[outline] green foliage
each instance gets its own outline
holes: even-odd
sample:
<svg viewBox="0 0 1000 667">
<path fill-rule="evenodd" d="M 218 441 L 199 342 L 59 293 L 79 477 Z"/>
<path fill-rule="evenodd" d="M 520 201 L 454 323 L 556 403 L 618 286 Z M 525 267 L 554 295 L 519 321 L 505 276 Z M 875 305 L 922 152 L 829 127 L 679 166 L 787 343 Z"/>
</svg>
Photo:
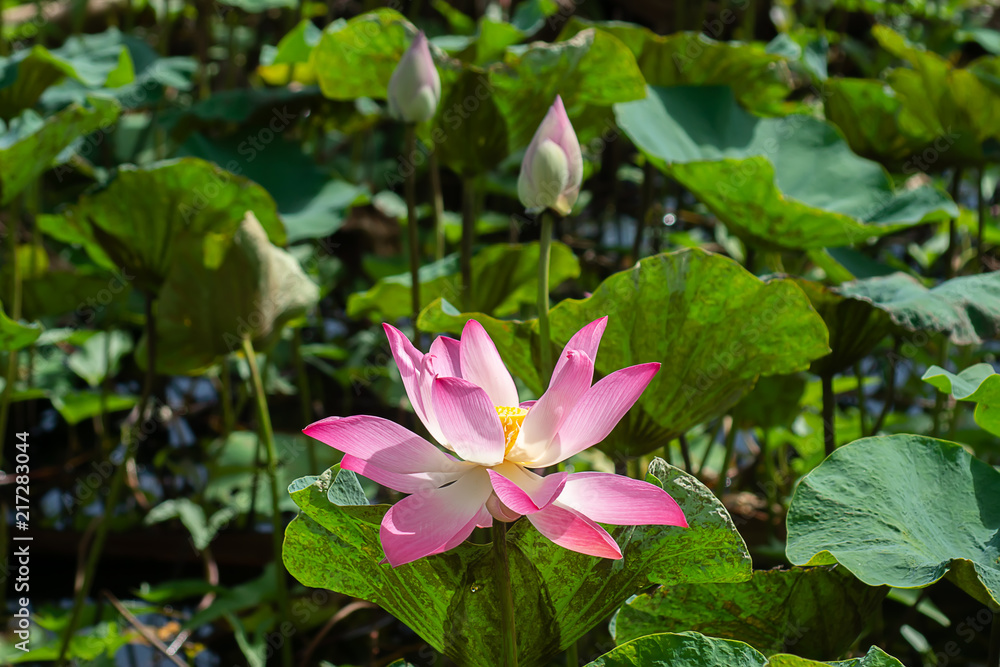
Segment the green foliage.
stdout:
<svg viewBox="0 0 1000 667">
<path fill-rule="evenodd" d="M 643 259 L 633 269 L 610 276 L 586 300 L 565 299 L 549 311 L 555 353 L 582 326 L 605 315 L 610 318 L 594 368 L 602 376 L 625 366 L 645 362 L 661 362 L 661 369 L 630 412 L 601 446 L 607 451 L 640 455 L 666 444 L 695 425 L 721 415 L 748 393 L 761 375 L 784 374 L 806 369 L 811 361 L 828 353 L 826 328 L 798 287 L 788 280 L 761 281 L 730 260 L 700 251 L 682 251 Z M 475 318 L 487 329 L 509 368 L 539 395 L 543 388 L 538 372 L 539 344 L 536 321 L 503 322 L 478 313 L 456 313 L 439 301 L 425 308 L 419 323 L 425 329 L 459 333 L 468 319 Z"/>
<path fill-rule="evenodd" d="M 485 313 L 499 317 L 516 314 L 522 306 L 534 303 L 537 293 L 538 278 L 539 244 L 535 242 L 522 245 L 494 245 L 485 248 L 473 256 L 471 311 Z M 369 291 L 350 295 L 347 308 L 348 316 L 393 321 L 410 315 L 411 276 L 409 272 L 380 279 Z M 419 271 L 421 303 L 428 303 L 438 298 L 461 302 L 463 297 L 458 254 L 453 254 L 439 261 L 422 266 Z M 551 247 L 549 283 L 550 291 L 568 280 L 580 275 L 579 261 L 566 245 L 556 242 Z"/>
<path fill-rule="evenodd" d="M 677 634 L 654 634 L 639 638 L 625 644 L 589 663 L 586 667 L 748 667 L 820 667 L 825 664 L 834 667 L 902 667 L 902 663 L 886 654 L 877 647 L 872 647 L 865 657 L 843 662 L 817 662 L 791 655 L 775 655 L 769 659 L 748 645 L 742 642 L 703 636 L 694 631 Z"/>
<path fill-rule="evenodd" d="M 649 634 L 691 630 L 715 637 L 743 641 L 768 655 L 789 650 L 800 656 L 816 659 L 844 654 L 854 643 L 885 596 L 888 589 L 869 587 L 859 581 L 844 568 L 818 568 L 757 571 L 750 581 L 728 584 L 683 584 L 660 588 L 632 599 L 621 608 L 615 620 L 615 640 L 619 645 Z"/>
<path fill-rule="evenodd" d="M 379 564 L 383 557 L 377 531 L 387 506 L 341 505 L 364 498 L 353 474 L 331 469 L 320 476 L 299 480 L 288 488 L 301 513 L 286 530 L 283 558 L 286 567 L 301 583 L 371 600 L 400 618 L 437 649 L 462 664 L 490 664 L 499 646 L 499 622 L 492 557 L 488 547 L 467 542 L 454 549 L 395 568 Z M 536 665 L 569 645 L 628 598 L 654 582 L 669 585 L 681 582 L 734 582 L 750 578 L 750 557 L 730 518 L 718 500 L 694 478 L 659 461 L 650 467 L 651 479 L 667 490 L 684 509 L 690 528 L 644 526 L 615 528 L 611 533 L 622 549 L 624 561 L 612 561 L 584 555 L 555 546 L 522 519 L 507 534 L 511 563 L 521 665 Z"/>
<path fill-rule="evenodd" d="M 804 565 L 826 565 L 839 562 L 862 581 L 872 586 L 885 585 L 901 588 L 926 587 L 945 576 L 982 603 L 1000 609 L 1000 571 L 995 533 L 1000 505 L 1000 473 L 987 464 L 971 456 L 961 445 L 914 435 L 865 438 L 835 451 L 826 461 L 799 482 L 789 508 L 787 556 L 794 563 Z"/>
<path fill-rule="evenodd" d="M 653 88 L 644 100 L 615 105 L 617 124 L 655 165 L 695 194 L 731 231 L 747 242 L 770 248 L 807 249 L 854 244 L 926 222 L 957 215 L 957 210 L 944 194 L 928 186 L 898 191 L 883 168 L 852 153 L 834 126 L 803 114 L 773 119 L 759 118 L 742 111 L 727 88 Z"/>
<path fill-rule="evenodd" d="M 51 167 L 58 156 L 77 139 L 97 130 L 105 131 L 118 117 L 121 108 L 113 101 L 94 98 L 89 100 L 87 106 L 73 105 L 44 120 L 30 111 L 10 121 L 5 132 L 0 133 L 0 204 L 8 204 L 46 170 Z"/>
<path fill-rule="evenodd" d="M 1000 377 L 990 363 L 980 363 L 967 368 L 957 375 L 937 366 L 930 366 L 921 379 L 943 392 L 952 394 L 958 400 L 975 402 L 976 406 L 974 418 L 977 424 L 991 433 L 1000 436 Z"/>
<path fill-rule="evenodd" d="M 250 338 L 256 349 L 266 349 L 276 341 L 284 325 L 304 315 L 318 301 L 319 291 L 291 255 L 270 242 L 262 225 L 249 211 L 243 220 L 221 262 L 214 268 L 201 263 L 199 248 L 190 244 L 180 249 L 173 266 L 161 287 L 156 321 L 157 369 L 161 373 L 194 374 L 202 372 L 221 358 L 239 349 L 243 338 Z M 148 341 L 144 336 L 137 351 L 137 359 L 145 360 Z"/>
<path fill-rule="evenodd" d="M 31 345 L 38 339 L 42 332 L 42 327 L 39 323 L 25 325 L 13 320 L 4 312 L 2 304 L 0 304 L 0 350 L 7 351 L 15 351 Z"/>
</svg>

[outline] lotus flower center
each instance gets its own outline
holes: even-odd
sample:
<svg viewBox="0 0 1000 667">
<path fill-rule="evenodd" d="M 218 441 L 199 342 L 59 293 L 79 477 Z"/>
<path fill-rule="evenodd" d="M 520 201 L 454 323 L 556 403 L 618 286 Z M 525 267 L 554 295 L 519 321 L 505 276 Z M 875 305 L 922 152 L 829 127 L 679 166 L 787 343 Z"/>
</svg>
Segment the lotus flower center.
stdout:
<svg viewBox="0 0 1000 667">
<path fill-rule="evenodd" d="M 505 450 L 505 455 L 510 452 L 516 441 L 524 419 L 529 410 L 518 407 L 496 406 L 495 408 L 503 428 L 506 443 Z"/>
</svg>

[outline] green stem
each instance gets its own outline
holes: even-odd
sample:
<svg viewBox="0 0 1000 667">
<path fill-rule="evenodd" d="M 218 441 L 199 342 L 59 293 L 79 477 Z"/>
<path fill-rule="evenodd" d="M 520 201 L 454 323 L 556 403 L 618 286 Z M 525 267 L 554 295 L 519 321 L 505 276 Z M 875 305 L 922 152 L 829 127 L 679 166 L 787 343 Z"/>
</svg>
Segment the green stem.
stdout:
<svg viewBox="0 0 1000 667">
<path fill-rule="evenodd" d="M 956 218 L 949 219 L 949 239 L 945 257 L 946 259 L 946 277 L 950 279 L 954 277 L 956 256 L 958 251 L 957 242 Z M 956 167 L 953 173 L 952 181 L 950 187 L 950 194 L 957 207 L 959 203 L 959 193 L 962 174 L 962 167 Z"/>
<path fill-rule="evenodd" d="M 768 432 L 766 428 L 762 428 L 760 442 L 761 455 L 764 461 L 765 474 L 767 482 L 765 488 L 765 492 L 768 505 L 767 510 L 768 519 L 767 530 L 769 541 L 774 538 L 774 506 L 778 502 L 777 483 L 777 475 L 775 467 L 774 454 L 771 450 L 768 438 Z"/>
<path fill-rule="evenodd" d="M 932 415 L 933 416 L 932 437 L 937 438 L 940 436 L 942 423 L 942 414 L 944 408 L 946 393 L 938 391 L 935 396 L 935 402 Z M 942 368 L 947 368 L 948 357 L 950 342 L 949 338 L 943 338 L 939 352 L 938 365 Z"/>
<path fill-rule="evenodd" d="M 420 261 L 419 234 L 416 207 L 416 180 L 415 165 L 409 164 L 410 169 L 405 182 L 405 195 L 407 210 L 409 249 L 409 258 L 411 282 L 411 300 L 413 335 L 412 339 L 415 346 L 420 347 L 420 336 L 417 324 L 420 311 L 420 286 L 419 275 Z M 405 125 L 404 152 L 405 159 L 410 160 L 415 153 L 416 147 L 416 126 L 412 122 Z"/>
<path fill-rule="evenodd" d="M 640 211 L 640 216 L 638 220 L 633 245 L 632 253 L 634 262 L 638 262 L 641 258 L 641 251 L 643 238 L 646 227 L 649 223 L 651 210 L 653 199 L 653 187 L 655 175 L 654 168 L 651 162 L 647 159 L 643 167 L 643 181 L 641 190 Z"/>
<path fill-rule="evenodd" d="M 899 353 L 902 341 L 898 335 L 894 337 L 893 349 L 888 366 L 888 374 L 885 385 L 885 401 L 876 421 L 868 435 L 872 436 L 877 435 L 888 415 L 894 407 L 895 400 L 894 396 L 895 392 L 896 374 L 896 361 L 899 357 Z M 866 435 L 862 432 L 862 436 Z"/>
<path fill-rule="evenodd" d="M 983 189 L 984 167 L 980 166 L 978 173 L 976 195 L 977 193 L 977 215 L 978 219 L 977 238 L 977 273 L 981 273 L 985 271 L 984 260 L 984 233 L 987 218 L 985 200 Z"/>
<path fill-rule="evenodd" d="M 435 243 L 435 260 L 443 259 L 445 252 L 445 238 L 443 217 L 444 213 L 443 200 L 440 177 L 440 169 L 436 150 L 432 151 L 429 160 L 429 171 L 433 205 L 433 219 Z"/>
<path fill-rule="evenodd" d="M 304 427 L 313 422 L 311 390 L 308 376 L 301 352 L 302 341 L 301 330 L 296 328 L 293 333 L 293 354 L 300 397 L 301 420 Z M 313 438 L 307 438 L 307 453 L 310 470 L 318 471 L 318 461 L 315 445 L 317 441 Z"/>
<path fill-rule="evenodd" d="M 692 460 L 689 444 L 686 437 L 686 434 L 683 433 L 678 436 L 678 440 L 686 472 L 693 474 L 694 470 Z"/>
<path fill-rule="evenodd" d="M 835 422 L 835 397 L 833 389 L 833 375 L 830 373 L 822 376 L 822 415 L 824 431 L 824 446 L 826 455 L 831 455 L 836 447 Z"/>
<path fill-rule="evenodd" d="M 474 180 L 471 175 L 467 174 L 462 177 L 462 232 L 460 248 L 460 259 L 464 308 L 468 312 L 472 311 L 473 295 L 472 256 L 475 237 L 475 216 L 476 210 Z"/>
<path fill-rule="evenodd" d="M 856 394 L 856 399 L 858 403 L 859 417 L 859 431 L 863 436 L 866 431 L 867 412 L 865 404 L 864 383 L 864 378 L 861 371 L 860 362 L 856 362 L 853 367 L 854 374 L 857 381 Z"/>
<path fill-rule="evenodd" d="M 725 447 L 724 458 L 719 473 L 716 486 L 716 493 L 720 498 L 725 490 L 729 466 L 735 450 L 735 440 L 737 429 L 735 420 L 731 420 L 725 439 Z"/>
<path fill-rule="evenodd" d="M 235 419 L 233 407 L 233 399 L 231 375 L 229 367 L 229 358 L 225 357 L 220 364 L 220 380 L 221 390 L 219 399 L 222 407 L 223 427 L 223 439 L 227 441 L 234 428 Z"/>
<path fill-rule="evenodd" d="M 495 560 L 494 571 L 497 588 L 496 593 L 499 600 L 501 640 L 501 655 L 503 667 L 518 667 L 518 657 L 513 597 L 506 539 L 507 524 L 499 521 L 494 521 L 492 530 L 493 550 Z"/>
<path fill-rule="evenodd" d="M 566 667 L 579 667 L 579 661 L 578 642 L 574 641 L 566 650 Z"/>
<path fill-rule="evenodd" d="M 277 600 L 279 608 L 280 628 L 289 621 L 287 584 L 282 563 L 281 553 L 283 537 L 283 526 L 279 502 L 277 472 L 277 452 L 263 385 L 257 362 L 256 355 L 249 337 L 244 337 L 242 347 L 248 362 L 254 391 L 259 434 L 266 447 L 267 465 L 267 473 L 269 478 L 272 509 L 272 543 L 276 567 L 277 585 Z M 284 667 L 291 667 L 293 663 L 290 639 L 286 638 L 282 643 L 282 663 Z"/>
<path fill-rule="evenodd" d="M 65 665 L 67 649 L 76 630 L 83 604 L 91 589 L 95 573 L 112 520 L 126 483 L 128 462 L 135 456 L 155 378 L 156 342 L 156 329 L 153 308 L 153 296 L 147 293 L 145 301 L 147 348 L 147 365 L 144 384 L 133 432 L 127 437 L 124 455 L 114 474 L 101 521 L 98 526 L 90 549 L 82 583 L 76 593 L 69 621 L 61 641 L 57 662 L 57 666 Z"/>
<path fill-rule="evenodd" d="M 551 213 L 547 210 L 540 213 L 541 223 L 541 228 L 538 271 L 538 293 L 537 302 L 539 323 L 541 375 L 543 385 L 547 385 L 553 369 L 550 337 L 549 316 L 549 296 L 548 292 L 550 261 L 550 253 L 553 222 Z"/>
</svg>

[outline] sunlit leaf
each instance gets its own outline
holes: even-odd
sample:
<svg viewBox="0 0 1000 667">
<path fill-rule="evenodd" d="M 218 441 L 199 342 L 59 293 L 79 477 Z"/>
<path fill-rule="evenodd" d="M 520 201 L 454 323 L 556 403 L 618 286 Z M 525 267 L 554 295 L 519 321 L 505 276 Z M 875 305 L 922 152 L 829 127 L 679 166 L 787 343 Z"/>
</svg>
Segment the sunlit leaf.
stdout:
<svg viewBox="0 0 1000 667">
<path fill-rule="evenodd" d="M 691 477 L 656 460 L 648 480 L 661 484 L 682 506 L 691 528 L 645 526 L 616 528 L 610 532 L 622 548 L 624 560 L 614 561 L 587 556 L 557 547 L 523 520 L 514 524 L 507 536 L 511 564 L 520 665 L 532 667 L 571 644 L 631 595 L 652 583 L 744 581 L 750 575 L 749 556 L 725 509 L 707 488 Z M 466 542 L 454 549 L 395 568 L 378 564 L 383 555 L 377 531 L 387 506 L 339 506 L 337 498 L 358 497 L 356 477 L 333 468 L 320 476 L 297 481 L 288 489 L 301 512 L 286 530 L 283 558 L 286 567 L 300 582 L 373 601 L 413 628 L 424 640 L 460 664 L 492 664 L 499 646 L 499 621 L 493 572 L 494 563 L 489 547 Z"/>
</svg>

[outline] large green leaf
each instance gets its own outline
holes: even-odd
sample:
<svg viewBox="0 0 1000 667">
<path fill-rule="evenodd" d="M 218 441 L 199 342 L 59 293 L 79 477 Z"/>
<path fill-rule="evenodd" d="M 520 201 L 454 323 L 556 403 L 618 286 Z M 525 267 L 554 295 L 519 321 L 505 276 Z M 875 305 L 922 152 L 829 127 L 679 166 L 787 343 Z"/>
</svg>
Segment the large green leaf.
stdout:
<svg viewBox="0 0 1000 667">
<path fill-rule="evenodd" d="M 698 250 L 688 250 L 646 258 L 630 270 L 609 276 L 587 299 L 562 301 L 550 311 L 551 340 L 555 355 L 577 330 L 606 314 L 610 318 L 596 362 L 596 372 L 603 376 L 623 367 L 645 362 L 661 362 L 661 368 L 647 390 L 601 447 L 634 455 L 651 451 L 699 424 L 723 414 L 749 392 L 761 375 L 787 374 L 806 369 L 811 361 L 828 353 L 827 330 L 799 288 L 790 279 L 760 280 L 728 258 Z M 426 308 L 419 321 L 422 330 L 458 333 L 468 319 L 478 319 L 491 335 L 508 367 L 539 395 L 546 384 L 539 378 L 539 343 L 536 320 L 525 322 L 500 321 L 479 313 L 458 313 L 437 303 Z"/>
<path fill-rule="evenodd" d="M 865 586 L 843 567 L 756 571 L 751 581 L 728 584 L 684 584 L 660 588 L 632 599 L 620 609 L 615 622 L 615 641 L 620 644 L 650 634 L 691 630 L 715 637 L 743 641 L 769 655 L 794 648 L 796 655 L 816 659 L 830 659 L 844 654 L 859 636 L 887 593 L 887 589 Z"/>
<path fill-rule="evenodd" d="M 957 345 L 979 344 L 985 339 L 995 338 L 1000 332 L 1000 274 L 988 273 L 954 278 L 929 289 L 907 273 L 895 273 L 890 275 L 851 282 L 838 286 L 835 291 L 845 297 L 870 303 L 874 307 L 887 313 L 894 323 L 910 331 L 921 330 L 944 333 Z"/>
<path fill-rule="evenodd" d="M 941 391 L 952 394 L 956 399 L 977 403 L 974 415 L 976 423 L 993 434 L 1000 435 L 1000 377 L 990 363 L 980 363 L 967 368 L 957 375 L 937 366 L 931 366 L 921 378 Z"/>
<path fill-rule="evenodd" d="M 537 298 L 539 247 L 538 241 L 526 244 L 499 244 L 486 247 L 473 257 L 473 290 L 470 310 L 500 317 L 516 314 L 521 306 L 535 303 Z M 348 316 L 392 321 L 411 315 L 411 277 L 409 272 L 381 279 L 369 291 L 353 294 L 349 297 L 347 309 Z M 460 302 L 463 293 L 458 254 L 424 266 L 419 270 L 421 303 L 429 303 L 438 298 Z M 555 241 L 551 247 L 549 283 L 550 291 L 567 280 L 580 276 L 579 262 L 569 247 Z"/>
<path fill-rule="evenodd" d="M 839 662 L 818 662 L 792 655 L 775 655 L 769 659 L 747 644 L 737 641 L 707 637 L 693 631 L 677 634 L 656 634 L 638 638 L 619 647 L 589 663 L 585 667 L 819 667 L 826 665 L 833 667 L 903 667 L 901 663 L 876 647 L 872 647 L 865 657 Z"/>
<path fill-rule="evenodd" d="M 810 116 L 794 115 L 781 118 L 758 118 L 740 108 L 728 87 L 651 88 L 646 99 L 614 106 L 618 125 L 655 165 L 684 185 L 735 233 L 751 243 L 777 248 L 804 249 L 849 245 L 925 222 L 957 216 L 957 209 L 944 193 L 929 186 L 897 191 L 882 166 L 853 154 L 834 126 Z"/>
<path fill-rule="evenodd" d="M 0 350 L 8 352 L 21 349 L 34 343 L 42 333 L 42 328 L 40 324 L 22 324 L 9 318 L 3 309 L 2 303 L 0 303 Z"/>
<path fill-rule="evenodd" d="M 256 349 L 265 349 L 276 341 L 284 324 L 305 314 L 319 300 L 318 288 L 289 253 L 273 245 L 254 215 L 248 212 L 235 235 L 232 244 L 216 269 L 199 262 L 199 250 L 190 244 L 182 248 L 160 291 L 156 323 L 156 371 L 165 374 L 192 374 L 202 371 L 220 358 L 240 349 L 243 337 L 250 337 Z M 137 359 L 145 361 L 147 340 L 144 336 L 137 351 Z"/>
<path fill-rule="evenodd" d="M 1000 520 L 1000 472 L 969 454 L 961 445 L 914 435 L 865 438 L 840 448 L 798 483 L 787 516 L 788 535 L 787 556 L 794 564 L 809 565 L 841 563 L 865 583 L 903 588 L 923 588 L 946 576 L 984 604 L 1000 611 L 1000 547 L 995 536 Z"/>
<path fill-rule="evenodd" d="M 0 204 L 8 204 L 41 174 L 52 165 L 54 159 L 75 140 L 99 129 L 107 130 L 119 116 L 120 108 L 114 101 L 95 98 L 90 100 L 88 106 L 73 105 L 43 121 L 29 112 L 10 122 L 6 132 L 0 133 Z"/>
<path fill-rule="evenodd" d="M 730 41 L 722 42 L 711 39 L 702 32 L 679 32 L 669 35 L 659 35 L 644 26 L 618 21 L 593 22 L 573 16 L 560 35 L 560 39 L 566 39 L 589 27 L 594 27 L 613 35 L 623 42 L 633 54 L 648 86 L 731 86 L 741 105 L 758 113 L 779 112 L 790 91 L 790 75 L 784 57 L 767 52 L 763 46 Z"/>
<path fill-rule="evenodd" d="M 133 276 L 139 288 L 157 291 L 173 267 L 180 248 L 186 244 L 198 246 L 198 253 L 188 253 L 186 259 L 208 268 L 217 268 L 246 212 L 253 211 L 273 243 L 285 244 L 285 230 L 276 213 L 274 201 L 262 187 L 211 164 L 192 157 L 157 163 L 145 169 L 126 165 L 120 168 L 115 179 L 106 188 L 83 197 L 64 213 L 71 228 L 97 242 L 110 258 Z"/>
<path fill-rule="evenodd" d="M 584 144 L 606 132 L 612 120 L 608 117 L 609 108 L 616 103 L 639 99 L 645 96 L 644 80 L 632 52 L 616 37 L 602 30 L 586 29 L 568 40 L 552 44 L 539 42 L 525 47 L 512 47 L 507 50 L 502 67 L 497 68 L 490 78 L 495 90 L 496 105 L 507 120 L 509 146 L 512 152 L 527 146 L 557 94 L 561 96 L 579 139 Z"/>
<path fill-rule="evenodd" d="M 323 94 L 330 99 L 351 100 L 361 97 L 385 98 L 389 79 L 417 29 L 394 9 L 379 9 L 358 16 L 348 21 L 338 20 L 328 26 L 311 54 L 311 62 Z"/>
<path fill-rule="evenodd" d="M 353 473 L 339 472 L 336 467 L 317 477 L 307 477 L 292 484 L 289 490 L 301 513 L 286 529 L 283 557 L 286 568 L 302 583 L 373 601 L 406 623 L 426 641 L 461 665 L 493 665 L 499 645 L 499 620 L 493 571 L 494 561 L 489 547 L 467 542 L 443 554 L 431 556 L 397 568 L 379 564 L 383 555 L 378 535 L 380 521 L 388 507 L 352 505 L 364 499 Z M 706 582 L 733 582 L 750 578 L 750 562 L 746 549 L 727 512 L 711 492 L 692 477 L 655 460 L 648 481 L 662 485 L 684 509 L 689 529 L 651 526 L 617 527 L 610 532 L 622 548 L 624 560 L 615 561 L 588 556 L 560 548 L 539 534 L 526 519 L 515 523 L 507 535 L 521 666 L 530 667 L 566 648 L 628 598 L 653 583 Z"/>
</svg>

